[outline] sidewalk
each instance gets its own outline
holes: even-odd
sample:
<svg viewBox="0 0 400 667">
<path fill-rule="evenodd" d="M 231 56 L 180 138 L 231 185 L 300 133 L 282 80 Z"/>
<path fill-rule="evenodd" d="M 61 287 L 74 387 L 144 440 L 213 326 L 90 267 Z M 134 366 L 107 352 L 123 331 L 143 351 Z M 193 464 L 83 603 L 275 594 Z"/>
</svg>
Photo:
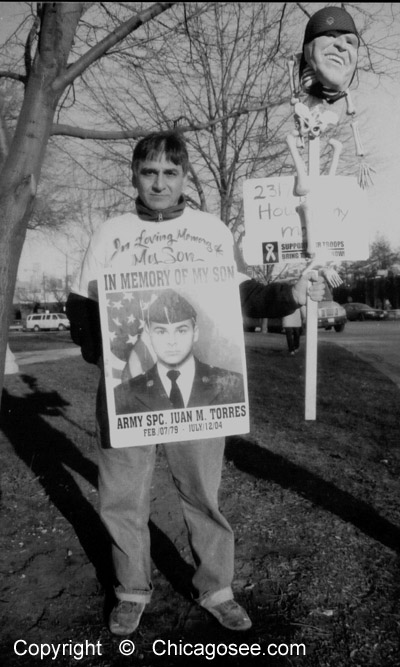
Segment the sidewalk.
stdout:
<svg viewBox="0 0 400 667">
<path fill-rule="evenodd" d="M 81 353 L 80 347 L 71 347 L 59 349 L 51 349 L 39 351 L 30 351 L 14 353 L 15 360 L 18 366 L 20 366 L 48 361 L 56 361 L 62 358 L 79 356 Z"/>
</svg>

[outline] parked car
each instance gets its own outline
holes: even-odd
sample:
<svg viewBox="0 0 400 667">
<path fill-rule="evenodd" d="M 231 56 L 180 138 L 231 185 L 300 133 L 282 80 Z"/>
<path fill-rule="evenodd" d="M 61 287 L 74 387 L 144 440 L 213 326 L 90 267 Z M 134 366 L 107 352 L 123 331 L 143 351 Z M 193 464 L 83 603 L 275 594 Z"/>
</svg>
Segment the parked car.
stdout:
<svg viewBox="0 0 400 667">
<path fill-rule="evenodd" d="M 243 315 L 243 330 L 246 332 L 254 332 L 258 330 L 261 330 L 262 326 L 262 318 L 253 318 Z"/>
<path fill-rule="evenodd" d="M 9 330 L 12 331 L 23 331 L 24 327 L 22 320 L 14 320 L 10 323 L 9 328 Z"/>
<path fill-rule="evenodd" d="M 62 313 L 45 313 L 41 314 L 27 315 L 25 329 L 28 331 L 54 330 L 58 330 L 60 331 L 70 329 L 70 323 L 66 315 Z"/>
<path fill-rule="evenodd" d="M 346 311 L 343 306 L 332 300 L 318 302 L 318 328 L 324 328 L 325 330 L 329 330 L 333 327 L 336 332 L 343 332 L 347 318 Z"/>
<path fill-rule="evenodd" d="M 347 319 L 346 312 L 342 306 L 333 300 L 325 300 L 318 303 L 318 328 L 323 328 L 327 330 L 334 328 L 336 332 L 343 332 Z M 268 321 L 268 333 L 283 333 L 284 331 L 281 318 L 270 319 Z"/>
<path fill-rule="evenodd" d="M 386 311 L 368 306 L 367 304 L 355 302 L 349 302 L 351 303 L 342 304 L 345 310 L 349 321 L 353 321 L 358 320 L 358 321 L 371 320 L 382 320 L 387 319 L 388 315 L 387 311 Z"/>
</svg>

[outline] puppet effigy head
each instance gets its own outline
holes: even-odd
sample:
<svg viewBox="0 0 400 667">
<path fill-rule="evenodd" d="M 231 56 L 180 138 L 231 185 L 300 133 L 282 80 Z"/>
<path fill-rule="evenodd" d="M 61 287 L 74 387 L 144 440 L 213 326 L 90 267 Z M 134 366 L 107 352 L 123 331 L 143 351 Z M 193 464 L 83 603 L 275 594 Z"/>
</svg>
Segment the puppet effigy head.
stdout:
<svg viewBox="0 0 400 667">
<path fill-rule="evenodd" d="M 359 36 L 353 19 L 347 11 L 339 7 L 327 7 L 318 11 L 309 19 L 305 31 L 299 71 L 300 83 L 303 90 L 309 94 L 319 98 L 325 99 L 329 102 L 333 102 L 344 96 L 354 77 L 357 64 L 359 41 Z"/>
</svg>

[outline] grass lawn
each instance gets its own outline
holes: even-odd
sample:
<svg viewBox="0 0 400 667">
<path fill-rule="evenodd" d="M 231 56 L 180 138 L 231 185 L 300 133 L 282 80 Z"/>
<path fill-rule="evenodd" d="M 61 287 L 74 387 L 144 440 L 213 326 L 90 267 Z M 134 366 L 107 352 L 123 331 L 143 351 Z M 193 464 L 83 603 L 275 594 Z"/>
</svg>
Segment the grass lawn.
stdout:
<svg viewBox="0 0 400 667">
<path fill-rule="evenodd" d="M 304 351 L 292 359 L 280 349 L 247 348 L 252 433 L 227 439 L 225 472 L 221 489 L 221 507 L 236 532 L 236 596 L 246 605 L 254 623 L 252 630 L 240 636 L 225 633 L 187 598 L 184 584 L 192 568 L 185 530 L 163 457 L 160 449 L 152 498 L 153 581 L 155 590 L 152 604 L 146 610 L 139 632 L 134 635 L 136 665 L 167 667 L 192 663 L 188 657 L 155 656 L 152 648 L 154 639 L 221 644 L 259 644 L 265 654 L 269 644 L 304 644 L 306 651 L 273 657 L 193 659 L 194 664 L 329 667 L 394 667 L 399 664 L 400 592 L 399 420 L 400 414 L 399 390 L 390 380 L 350 353 L 334 344 L 319 342 L 317 421 L 304 422 Z M 98 370 L 77 358 L 25 366 L 19 375 L 8 376 L 3 400 L 0 460 L 2 472 L 2 572 L 6 574 L 0 587 L 3 665 L 70 665 L 78 662 L 69 655 L 42 660 L 16 656 L 13 645 L 18 637 L 28 642 L 101 642 L 102 654 L 81 659 L 79 664 L 103 667 L 128 664 L 118 651 L 119 642 L 104 628 L 104 591 L 108 584 L 108 546 L 97 515 L 94 404 Z"/>
</svg>

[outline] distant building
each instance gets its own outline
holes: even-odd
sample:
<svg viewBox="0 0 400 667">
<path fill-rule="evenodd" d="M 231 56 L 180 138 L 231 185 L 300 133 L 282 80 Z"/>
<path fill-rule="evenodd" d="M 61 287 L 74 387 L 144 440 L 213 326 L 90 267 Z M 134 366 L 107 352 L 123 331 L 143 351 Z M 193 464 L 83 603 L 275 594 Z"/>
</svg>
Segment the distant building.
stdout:
<svg viewBox="0 0 400 667">
<path fill-rule="evenodd" d="M 24 318 L 29 313 L 49 310 L 62 312 L 75 274 L 81 262 L 81 254 L 77 257 L 70 257 L 70 248 L 62 249 L 67 244 L 63 235 L 58 238 L 36 230 L 28 231 L 21 256 L 18 271 L 13 301 L 14 319 L 21 313 L 20 317 Z"/>
</svg>

